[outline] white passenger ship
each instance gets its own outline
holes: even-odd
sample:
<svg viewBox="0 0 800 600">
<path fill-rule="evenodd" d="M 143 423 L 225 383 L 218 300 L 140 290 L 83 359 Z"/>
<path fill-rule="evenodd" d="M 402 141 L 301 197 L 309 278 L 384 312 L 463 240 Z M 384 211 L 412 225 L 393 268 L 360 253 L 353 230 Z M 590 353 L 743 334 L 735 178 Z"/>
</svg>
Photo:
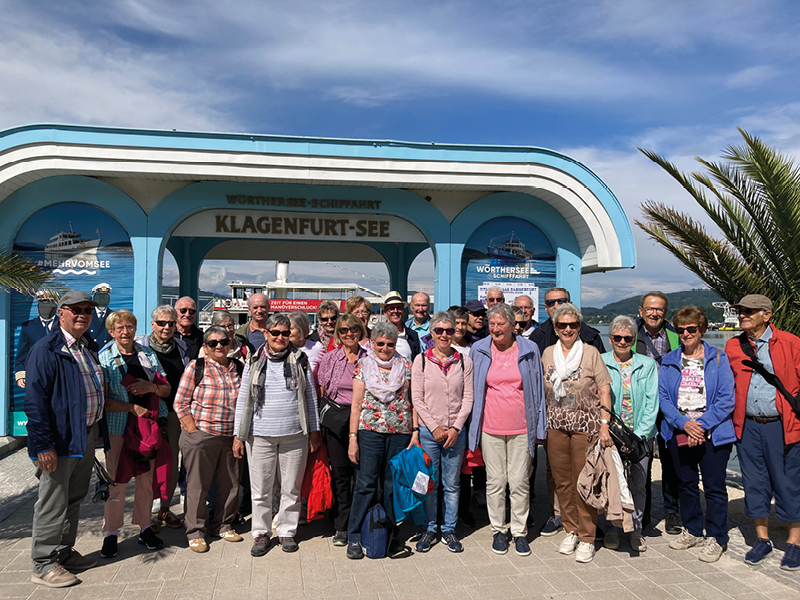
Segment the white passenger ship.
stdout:
<svg viewBox="0 0 800 600">
<path fill-rule="evenodd" d="M 99 246 L 102 240 L 99 238 L 91 240 L 82 238 L 80 233 L 74 232 L 71 222 L 69 222 L 69 231 L 61 231 L 51 237 L 45 248 L 45 253 L 57 253 L 70 254 L 95 251 Z"/>
</svg>

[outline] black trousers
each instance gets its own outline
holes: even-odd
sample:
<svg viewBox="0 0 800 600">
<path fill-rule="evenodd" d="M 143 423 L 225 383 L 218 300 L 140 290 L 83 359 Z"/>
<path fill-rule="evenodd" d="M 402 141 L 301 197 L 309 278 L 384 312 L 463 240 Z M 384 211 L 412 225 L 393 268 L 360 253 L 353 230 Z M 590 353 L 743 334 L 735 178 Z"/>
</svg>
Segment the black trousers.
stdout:
<svg viewBox="0 0 800 600">
<path fill-rule="evenodd" d="M 335 531 L 347 531 L 353 496 L 354 476 L 354 467 L 348 456 L 349 439 L 340 437 L 331 432 L 328 428 L 322 427 L 328 452 L 331 469 L 331 480 L 334 503 L 332 511 Z"/>
</svg>

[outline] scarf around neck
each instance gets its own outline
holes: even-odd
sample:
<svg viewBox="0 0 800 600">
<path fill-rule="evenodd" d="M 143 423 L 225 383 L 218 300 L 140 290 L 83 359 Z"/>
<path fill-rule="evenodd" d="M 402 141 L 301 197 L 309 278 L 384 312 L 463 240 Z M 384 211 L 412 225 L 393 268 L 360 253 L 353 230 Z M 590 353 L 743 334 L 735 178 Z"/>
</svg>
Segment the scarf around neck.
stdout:
<svg viewBox="0 0 800 600">
<path fill-rule="evenodd" d="M 382 361 L 371 348 L 367 352 L 367 356 L 361 359 L 362 363 L 365 385 L 371 394 L 379 401 L 385 404 L 390 403 L 396 399 L 397 393 L 405 383 L 405 361 L 397 351 L 389 361 Z M 388 375 L 385 379 L 380 369 L 389 370 Z"/>
<path fill-rule="evenodd" d="M 583 342 L 578 338 L 566 357 L 563 355 L 563 347 L 560 340 L 556 341 L 553 352 L 554 372 L 550 375 L 549 380 L 553 385 L 553 389 L 556 399 L 560 399 L 566 397 L 566 391 L 564 387 L 564 383 L 580 366 L 583 355 Z"/>
<path fill-rule="evenodd" d="M 159 342 L 153 333 L 148 335 L 148 342 L 149 346 L 156 352 L 160 354 L 167 355 L 171 353 L 176 347 L 176 342 L 174 337 L 170 337 L 168 341 L 163 344 Z"/>
</svg>

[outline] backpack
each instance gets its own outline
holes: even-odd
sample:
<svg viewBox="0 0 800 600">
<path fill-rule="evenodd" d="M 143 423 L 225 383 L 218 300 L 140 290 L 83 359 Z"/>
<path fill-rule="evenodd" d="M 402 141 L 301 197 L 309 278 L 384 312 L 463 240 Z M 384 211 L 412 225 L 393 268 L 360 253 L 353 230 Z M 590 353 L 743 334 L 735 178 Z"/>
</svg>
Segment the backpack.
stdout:
<svg viewBox="0 0 800 600">
<path fill-rule="evenodd" d="M 361 528 L 361 545 L 366 556 L 373 559 L 384 558 L 387 556 L 387 552 L 389 533 L 389 521 L 384 509 L 380 504 L 376 504 L 367 512 Z"/>
<path fill-rule="evenodd" d="M 198 357 L 195 362 L 195 376 L 194 380 L 195 384 L 195 388 L 199 386 L 204 376 L 205 364 L 204 357 Z M 230 360 L 234 363 L 237 373 L 241 379 L 244 367 L 243 363 L 236 359 L 231 358 Z"/>
</svg>

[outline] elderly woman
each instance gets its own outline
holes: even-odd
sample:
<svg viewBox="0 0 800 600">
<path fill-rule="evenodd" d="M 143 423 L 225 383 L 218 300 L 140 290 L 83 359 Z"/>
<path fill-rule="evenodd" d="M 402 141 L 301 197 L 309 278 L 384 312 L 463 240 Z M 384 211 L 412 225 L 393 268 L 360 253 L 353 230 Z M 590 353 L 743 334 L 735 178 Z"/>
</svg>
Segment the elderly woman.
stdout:
<svg viewBox="0 0 800 600">
<path fill-rule="evenodd" d="M 110 448 L 106 455 L 106 469 L 113 479 L 116 475 L 121 457 L 126 450 L 123 436 L 129 416 L 144 417 L 150 412 L 150 395 L 155 394 L 161 398 L 170 397 L 171 387 L 154 351 L 137 343 L 135 339 L 137 320 L 130 311 L 120 310 L 112 313 L 106 320 L 106 327 L 114 342 L 99 353 L 99 360 L 105 380 L 108 384 L 105 405 L 110 440 Z M 139 542 L 151 550 L 163 548 L 163 541 L 157 537 L 151 527 L 151 516 L 150 512 L 153 496 L 153 473 L 154 461 L 150 459 L 148 471 L 135 475 L 135 492 L 132 523 L 141 527 Z M 126 486 L 121 484 L 111 487 L 109 499 L 104 506 L 104 523 L 105 536 L 100 555 L 106 558 L 115 556 L 117 552 L 118 531 L 123 524 Z M 167 417 L 167 408 L 163 400 L 159 400 L 158 417 Z"/>
<path fill-rule="evenodd" d="M 317 371 L 317 379 L 320 397 L 325 396 L 338 405 L 350 409 L 353 398 L 354 377 L 356 362 L 367 355 L 367 351 L 361 346 L 361 341 L 367 338 L 366 328 L 362 320 L 353 314 L 343 314 L 338 320 L 334 337 L 335 349 L 323 355 Z M 330 463 L 335 504 L 333 508 L 335 533 L 332 542 L 334 546 L 347 546 L 347 527 L 353 496 L 353 483 L 354 469 L 348 454 L 349 446 L 348 435 L 349 427 L 339 432 L 322 426 Z"/>
<path fill-rule="evenodd" d="M 441 530 L 443 541 L 451 552 L 460 552 L 464 549 L 455 534 L 458 511 L 460 488 L 460 472 L 467 441 L 466 422 L 471 412 L 473 403 L 473 368 L 471 360 L 452 348 L 452 340 L 455 333 L 455 319 L 452 314 L 440 311 L 431 318 L 430 329 L 435 345 L 414 358 L 412 373 L 412 395 L 420 426 L 420 445 L 432 460 L 437 476 L 436 481 L 437 489 L 444 489 L 444 515 Z M 437 504 L 438 493 L 426 496 L 424 507 L 428 523 L 426 531 L 416 545 L 417 552 L 427 552 L 436 541 L 438 525 Z"/>
<path fill-rule="evenodd" d="M 315 451 L 320 442 L 317 398 L 307 356 L 290 343 L 291 321 L 285 313 L 275 313 L 266 320 L 266 343 L 249 357 L 242 376 L 242 383 L 236 408 L 235 421 L 236 438 L 232 444 L 236 457 L 242 457 L 246 446 L 250 473 L 252 508 L 252 534 L 255 542 L 251 549 L 251 556 L 263 556 L 269 549 L 272 531 L 272 495 L 276 470 L 280 470 L 281 492 L 280 506 L 275 522 L 281 548 L 286 552 L 295 552 L 299 547 L 294 539 L 300 518 L 300 493 L 309 450 Z"/>
<path fill-rule="evenodd" d="M 356 295 L 349 298 L 345 303 L 344 312 L 358 317 L 363 323 L 367 332 L 367 337 L 364 338 L 363 343 L 366 343 L 370 332 L 369 327 L 369 321 L 372 313 L 371 310 L 371 303 L 363 297 L 359 295 Z"/>
<path fill-rule="evenodd" d="M 236 327 L 235 321 L 233 315 L 226 310 L 214 310 L 212 314 L 210 325 L 221 327 L 227 331 L 231 340 L 227 350 L 228 357 L 236 359 L 243 362 L 247 351 L 244 350 L 240 340 L 235 337 Z M 201 349 L 199 356 L 205 356 L 204 351 Z"/>
<path fill-rule="evenodd" d="M 703 544 L 698 558 L 705 562 L 716 562 L 726 547 L 728 539 L 727 526 L 728 500 L 726 482 L 726 469 L 733 443 L 736 439 L 732 418 L 735 402 L 733 376 L 727 354 L 702 341 L 702 337 L 708 327 L 708 320 L 703 311 L 695 306 L 685 306 L 674 313 L 673 324 L 680 338 L 680 347 L 664 355 L 659 376 L 659 400 L 664 419 L 661 425 L 661 433 L 671 454 L 680 483 L 679 502 L 684 531 L 670 543 L 670 549 L 683 550 Z M 705 523 L 700 500 L 698 470 L 702 476 L 706 506 Z"/>
<path fill-rule="evenodd" d="M 634 353 L 633 348 L 636 342 L 637 328 L 633 318 L 621 315 L 613 319 L 609 327 L 609 340 L 613 351 L 601 355 L 611 378 L 610 389 L 613 411 L 634 433 L 645 440 L 651 453 L 656 432 L 656 418 L 659 410 L 658 393 L 658 372 L 657 363 L 646 355 Z M 650 457 L 648 456 L 637 463 L 631 464 L 627 477 L 634 504 L 633 521 L 634 530 L 630 536 L 630 546 L 635 551 L 643 553 L 647 548 L 642 532 L 642 518 L 645 506 L 647 474 Z M 604 546 L 613 550 L 619 547 L 619 531 L 611 525 L 605 534 Z"/>
<path fill-rule="evenodd" d="M 554 480 L 564 528 L 568 534 L 560 545 L 559 552 L 566 555 L 574 553 L 577 562 L 588 563 L 594 558 L 597 511 L 584 502 L 577 490 L 578 477 L 586 462 L 586 448 L 597 433 L 602 448 L 614 445 L 609 433 L 607 414 L 601 414 L 600 405 L 611 411 L 610 383 L 611 378 L 599 352 L 595 347 L 584 343 L 578 338 L 583 315 L 572 303 L 563 303 L 556 308 L 551 317 L 558 340 L 555 345 L 546 348 L 542 357 L 547 405 L 547 451 Z"/>
<path fill-rule="evenodd" d="M 337 303 L 332 301 L 323 301 L 320 305 L 316 313 L 316 320 L 317 328 L 309 337 L 310 340 L 321 343 L 322 347 L 326 352 L 333 337 L 335 330 L 336 322 L 339 316 L 339 307 Z"/>
<path fill-rule="evenodd" d="M 175 401 L 175 408 L 183 430 L 180 441 L 186 473 L 185 524 L 189 547 L 195 552 L 205 552 L 208 548 L 204 537 L 208 531 L 231 543 L 243 540 L 231 527 L 236 515 L 241 466 L 233 451 L 234 418 L 237 396 L 239 392 L 241 363 L 227 357 L 232 338 L 227 330 L 218 326 L 210 326 L 203 336 L 204 357 L 189 363 L 182 377 Z M 208 527 L 206 524 L 206 497 L 215 474 L 217 488 L 214 514 Z"/>
<path fill-rule="evenodd" d="M 411 363 L 396 352 L 398 335 L 397 327 L 393 323 L 379 322 L 371 331 L 371 346 L 364 357 L 358 360 L 354 371 L 353 394 L 349 431 L 349 458 L 357 467 L 355 489 L 349 518 L 347 556 L 351 559 L 363 559 L 361 544 L 361 528 L 368 511 L 378 500 L 379 484 L 383 491 L 383 505 L 390 523 L 390 535 L 389 554 L 395 554 L 402 545 L 398 538 L 398 529 L 395 523 L 392 474 L 390 468 L 390 460 L 404 449 L 419 443 L 419 434 L 412 408 L 410 391 Z"/>
<path fill-rule="evenodd" d="M 306 313 L 302 311 L 295 311 L 288 314 L 291 326 L 291 334 L 289 340 L 294 347 L 304 352 L 308 358 L 309 370 L 312 375 L 315 373 L 320 358 L 323 354 L 325 350 L 320 342 L 316 342 L 310 339 L 307 339 L 310 329 L 309 319 Z"/>
<path fill-rule="evenodd" d="M 470 355 L 474 363 L 474 402 L 469 434 L 469 448 L 474 452 L 480 443 L 487 474 L 487 504 L 493 537 L 492 551 L 503 555 L 509 550 L 505 516 L 506 504 L 506 485 L 510 490 L 511 523 L 510 531 L 517 554 L 523 556 L 531 554 L 527 538 L 527 522 L 530 505 L 529 480 L 537 441 L 545 438 L 545 407 L 542 383 L 542 368 L 538 347 L 530 340 L 514 334 L 515 318 L 511 306 L 498 302 L 487 311 L 490 336 L 474 343 Z"/>
<path fill-rule="evenodd" d="M 136 340 L 139 344 L 154 351 L 170 386 L 170 393 L 164 400 L 167 408 L 166 425 L 167 438 L 172 454 L 172 473 L 167 488 L 166 500 L 155 499 L 152 508 L 154 522 L 173 528 L 182 527 L 183 521 L 170 511 L 170 505 L 179 477 L 179 441 L 181 433 L 180 424 L 174 408 L 174 401 L 184 369 L 191 359 L 192 350 L 185 341 L 175 336 L 178 313 L 171 305 L 160 305 L 151 312 L 151 333 Z"/>
</svg>

